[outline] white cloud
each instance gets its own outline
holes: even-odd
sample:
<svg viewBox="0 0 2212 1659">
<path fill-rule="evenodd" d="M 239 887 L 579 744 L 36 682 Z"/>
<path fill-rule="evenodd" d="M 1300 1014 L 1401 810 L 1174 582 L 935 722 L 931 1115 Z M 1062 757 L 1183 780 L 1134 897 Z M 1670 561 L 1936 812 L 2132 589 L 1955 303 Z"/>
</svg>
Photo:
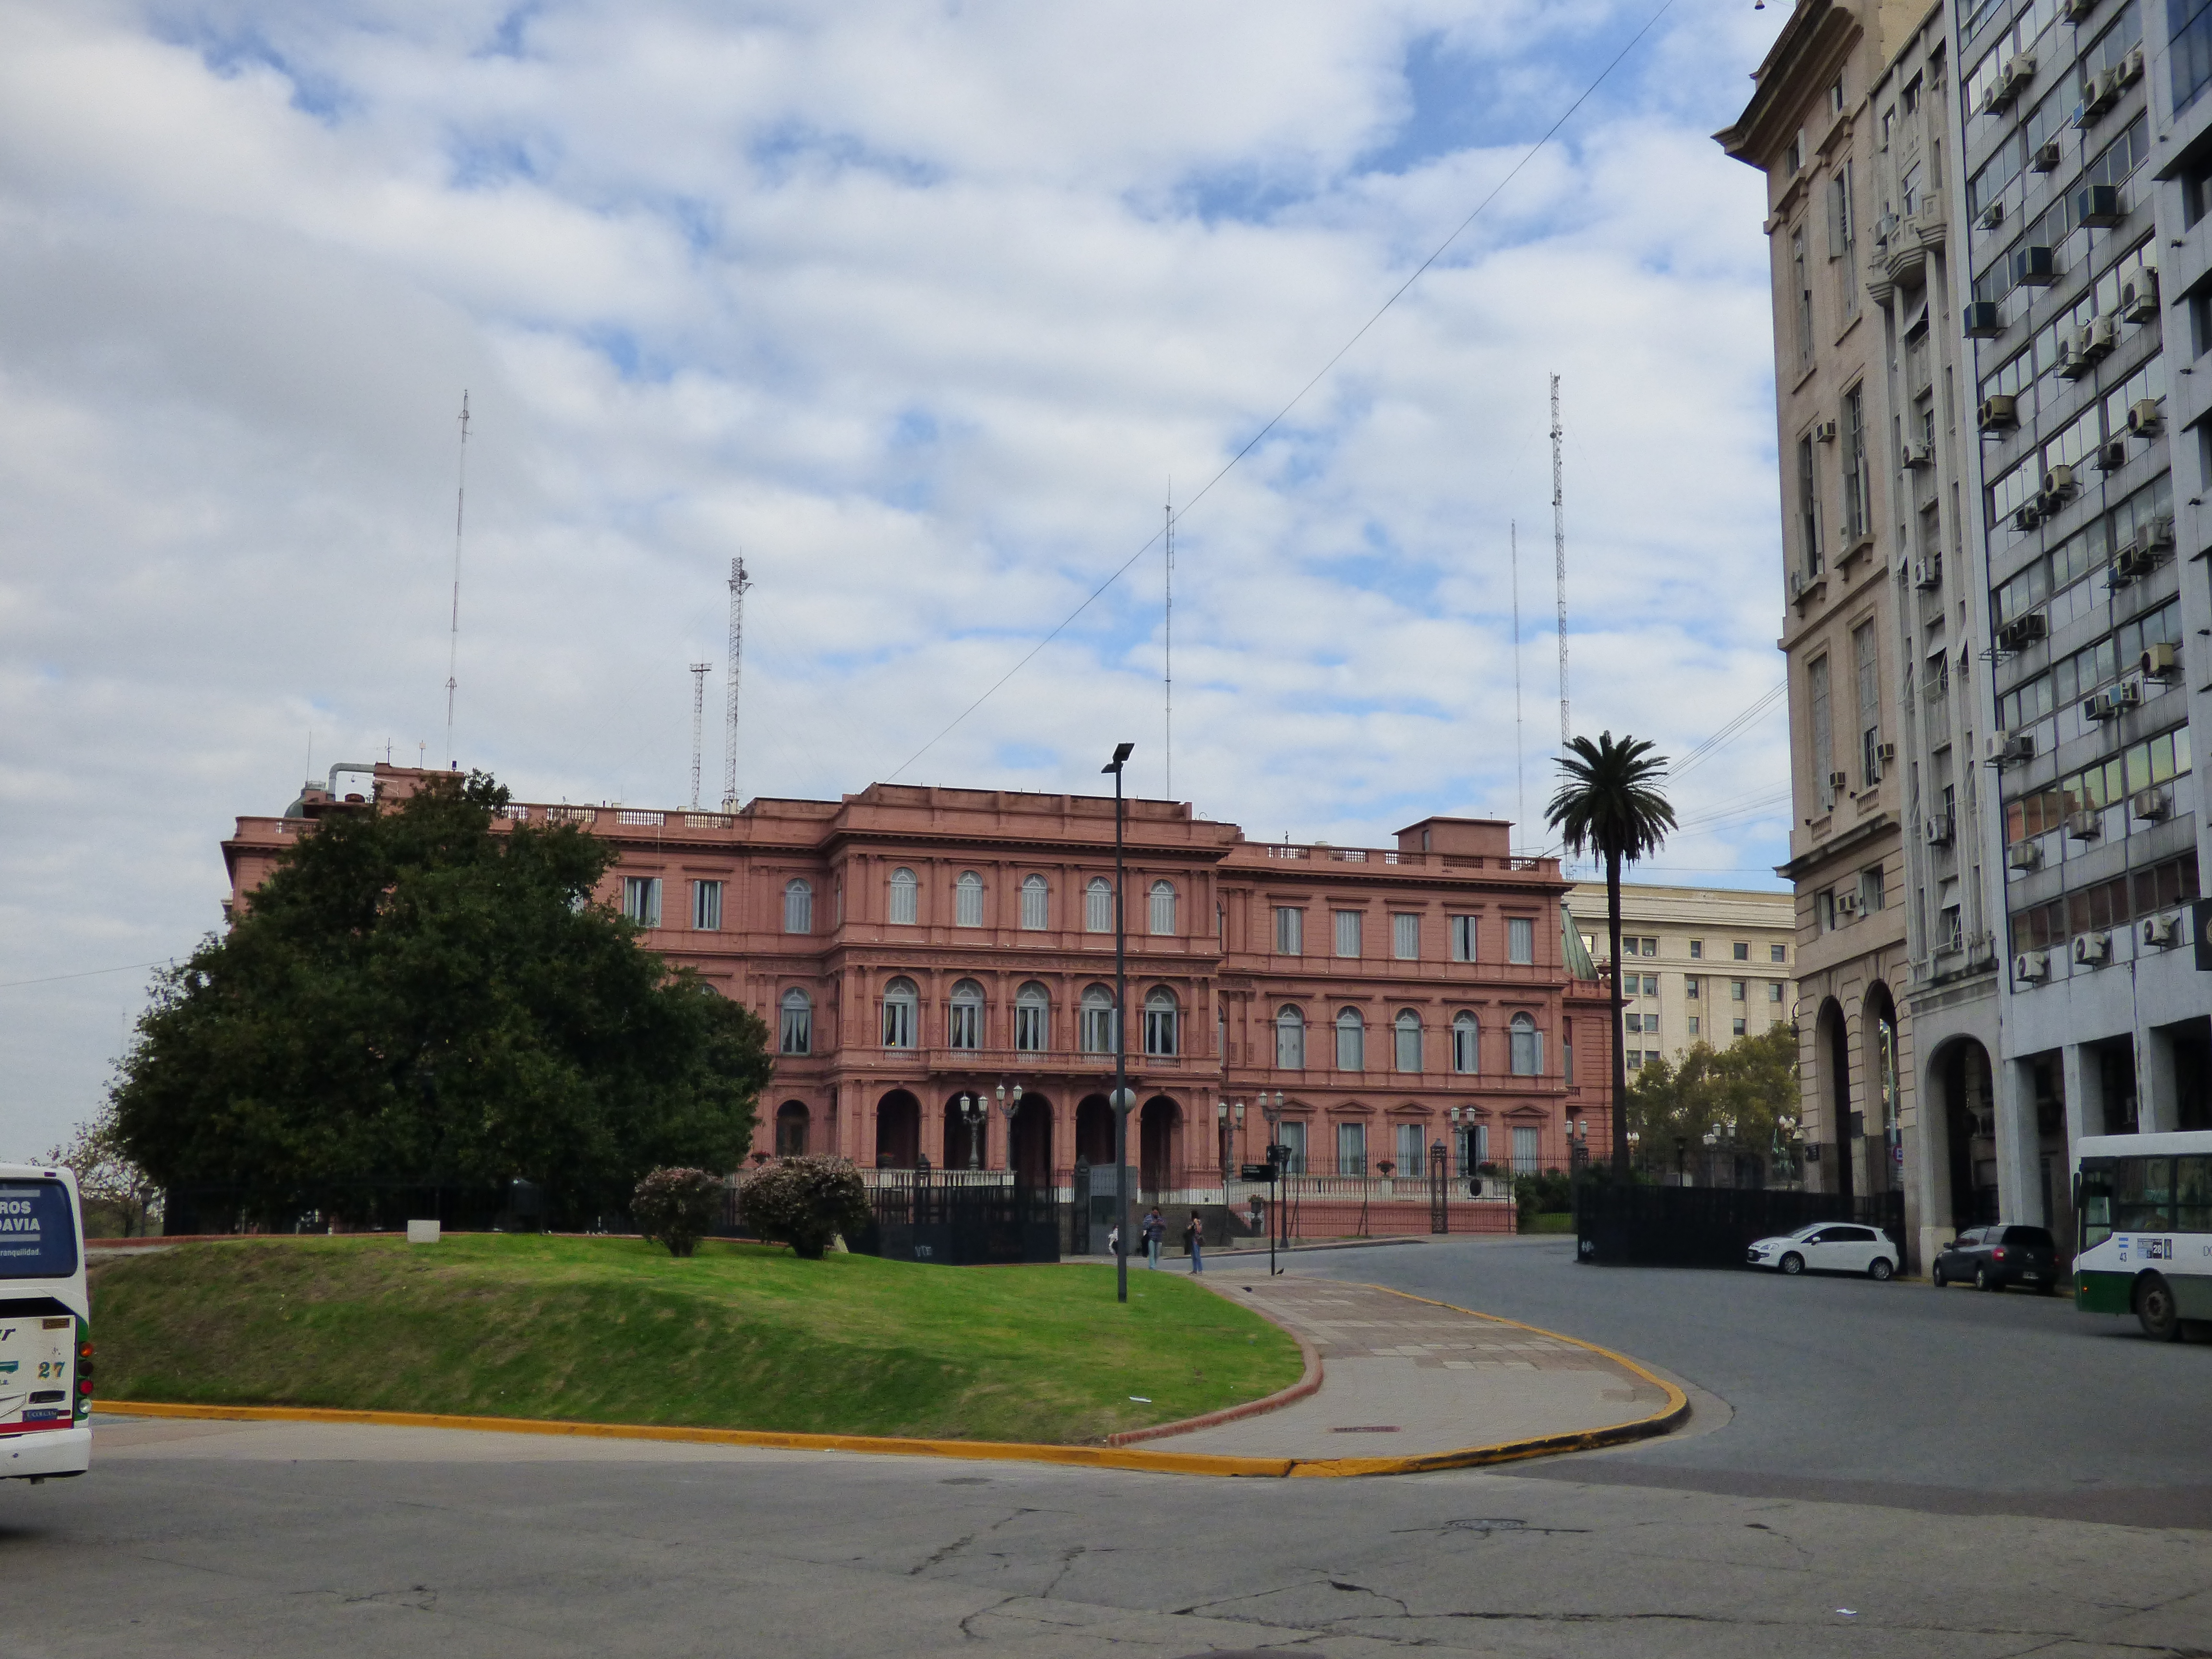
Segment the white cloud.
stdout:
<svg viewBox="0 0 2212 1659">
<path fill-rule="evenodd" d="M 1646 16 L 1616 5 L 1383 3 L 737 6 L 574 0 L 524 9 L 425 0 L 52 8 L 0 0 L 0 489 L 4 981 L 166 957 L 216 923 L 229 820 L 288 801 L 307 762 L 442 752 L 456 404 L 469 388 L 472 422 L 459 750 L 532 797 L 678 801 L 687 775 L 690 659 L 720 659 L 727 558 L 742 546 L 752 571 L 742 769 L 746 793 L 836 794 L 896 770 L 1158 530 L 1164 490 L 1187 503 L 1510 167 Z M 1370 842 L 1422 812 L 1516 809 L 1506 526 L 1519 521 L 1526 794 L 1540 809 L 1555 728 L 1546 376 L 1565 376 L 1576 724 L 1637 731 L 1680 753 L 1779 679 L 1770 341 L 1759 183 L 1705 137 L 1735 114 L 1771 18 L 1672 13 L 1431 272 L 1182 522 L 1176 582 L 1176 793 L 1255 833 Z M 1158 550 L 904 775 L 912 780 L 1089 789 L 1105 748 L 1135 735 L 1138 788 L 1161 787 Z M 130 973 L 0 990 L 0 1149 L 40 1150 L 89 1108 L 143 989 Z M 1685 780 L 1685 817 L 1758 798 L 1787 776 L 1773 719 Z M 1668 863 L 1757 871 L 1779 855 L 1781 823 L 1751 817 L 1685 831 Z"/>
</svg>

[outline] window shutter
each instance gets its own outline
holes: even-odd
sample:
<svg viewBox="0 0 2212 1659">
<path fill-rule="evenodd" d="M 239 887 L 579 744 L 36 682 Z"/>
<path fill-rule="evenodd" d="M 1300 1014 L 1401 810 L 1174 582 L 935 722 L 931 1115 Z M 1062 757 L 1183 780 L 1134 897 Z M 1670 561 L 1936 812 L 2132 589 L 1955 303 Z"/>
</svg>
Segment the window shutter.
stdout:
<svg viewBox="0 0 2212 1659">
<path fill-rule="evenodd" d="M 1839 258 L 1845 253 L 1847 240 L 1846 228 L 1847 201 L 1844 179 L 1840 174 L 1830 180 L 1827 191 L 1827 216 L 1830 258 Z"/>
</svg>

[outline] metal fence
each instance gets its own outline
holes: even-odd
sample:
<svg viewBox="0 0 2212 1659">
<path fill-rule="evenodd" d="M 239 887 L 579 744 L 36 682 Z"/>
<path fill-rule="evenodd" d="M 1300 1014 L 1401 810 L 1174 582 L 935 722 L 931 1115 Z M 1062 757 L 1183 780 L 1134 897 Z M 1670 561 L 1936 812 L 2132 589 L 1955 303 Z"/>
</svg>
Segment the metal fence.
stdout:
<svg viewBox="0 0 2212 1659">
<path fill-rule="evenodd" d="M 884 1258 L 949 1265 L 1058 1261 L 1061 1256 L 1062 1206 L 1054 1188 L 1018 1183 L 1011 1171 L 871 1171 L 874 1236 L 853 1246 Z"/>
<path fill-rule="evenodd" d="M 1579 1260 L 1606 1265 L 1741 1267 L 1751 1243 L 1820 1222 L 1853 1222 L 1881 1228 L 1905 1250 L 1903 1193 L 1895 1191 L 1860 1197 L 1773 1189 L 1620 1185 L 1596 1181 L 1578 1181 L 1574 1187 L 1574 1215 Z"/>
</svg>

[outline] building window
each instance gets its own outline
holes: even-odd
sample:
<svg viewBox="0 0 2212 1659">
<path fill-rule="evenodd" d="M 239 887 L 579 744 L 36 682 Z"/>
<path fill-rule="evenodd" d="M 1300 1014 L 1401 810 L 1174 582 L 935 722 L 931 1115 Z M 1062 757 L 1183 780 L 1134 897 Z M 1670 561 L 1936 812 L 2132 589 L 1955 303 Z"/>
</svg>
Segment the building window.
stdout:
<svg viewBox="0 0 2212 1659">
<path fill-rule="evenodd" d="M 784 894 L 783 930 L 789 934 L 811 934 L 813 930 L 811 911 L 812 893 L 810 884 L 803 879 L 794 879 L 787 884 Z"/>
<path fill-rule="evenodd" d="M 1153 989 L 1146 998 L 1145 1011 L 1145 1051 L 1148 1055 L 1170 1056 L 1178 1054 L 1178 1006 L 1174 993 L 1164 987 Z"/>
<path fill-rule="evenodd" d="M 1393 946 L 1395 958 L 1401 960 L 1418 960 L 1419 957 L 1420 916 L 1417 914 L 1400 913 L 1393 915 Z"/>
<path fill-rule="evenodd" d="M 1302 955 L 1303 910 L 1295 907 L 1276 907 L 1273 911 L 1275 932 L 1275 950 L 1278 954 L 1294 956 Z"/>
<path fill-rule="evenodd" d="M 1842 447 L 1844 508 L 1847 543 L 1854 543 L 1871 533 L 1870 477 L 1863 385 L 1854 386 L 1844 396 Z"/>
<path fill-rule="evenodd" d="M 1300 1070 L 1304 1069 L 1305 1027 L 1302 1013 L 1296 1006 L 1286 1006 L 1279 1010 L 1276 1018 L 1276 1063 L 1279 1069 Z"/>
<path fill-rule="evenodd" d="M 1364 1020 L 1357 1010 L 1346 1008 L 1340 1011 L 1335 1021 L 1336 1069 L 1346 1072 L 1364 1071 Z"/>
<path fill-rule="evenodd" d="M 1335 955 L 1340 957 L 1357 958 L 1362 955 L 1362 913 L 1356 910 L 1340 910 L 1334 913 Z"/>
<path fill-rule="evenodd" d="M 1111 1053 L 1114 1048 L 1114 1003 L 1112 992 L 1103 985 L 1092 985 L 1083 992 L 1080 1005 L 1080 1045 L 1085 1053 L 1098 1054 Z"/>
<path fill-rule="evenodd" d="M 700 881 L 694 884 L 694 929 L 701 931 L 719 931 L 722 924 L 723 883 L 720 881 Z"/>
<path fill-rule="evenodd" d="M 1015 1048 L 1026 1052 L 1043 1052 L 1046 1048 L 1049 1012 L 1049 996 L 1045 988 L 1035 981 L 1021 985 L 1015 1000 Z"/>
<path fill-rule="evenodd" d="M 1856 315 L 1862 276 L 1856 266 L 1855 252 L 1856 240 L 1852 162 L 1847 159 L 1830 181 L 1828 210 L 1832 257 L 1838 262 L 1838 273 L 1841 289 L 1842 309 L 1846 318 Z"/>
<path fill-rule="evenodd" d="M 1164 879 L 1154 882 L 1150 890 L 1149 931 L 1153 936 L 1173 936 L 1176 932 L 1176 891 L 1172 883 Z"/>
<path fill-rule="evenodd" d="M 1747 1019 L 1741 1018 L 1732 1019 L 1732 1036 L 1740 1038 L 1747 1035 Z"/>
<path fill-rule="evenodd" d="M 1085 891 L 1085 928 L 1087 933 L 1103 933 L 1114 932 L 1112 891 L 1111 885 L 1103 877 L 1094 877 L 1087 884 Z"/>
<path fill-rule="evenodd" d="M 1817 466 L 1812 438 L 1808 434 L 1799 440 L 1797 456 L 1797 515 L 1801 549 L 1801 568 L 1808 580 L 1820 574 L 1824 568 L 1820 534 Z"/>
<path fill-rule="evenodd" d="M 1453 1072 L 1462 1074 L 1477 1074 L 1480 1070 L 1480 1038 L 1479 1022 L 1474 1013 L 1463 1012 L 1454 1017 L 1451 1030 Z"/>
<path fill-rule="evenodd" d="M 1876 866 L 1862 871 L 1859 879 L 1860 908 L 1863 914 L 1871 914 L 1884 909 L 1886 898 L 1884 872 L 1881 866 Z"/>
<path fill-rule="evenodd" d="M 1777 944 L 1770 946 L 1770 960 L 1776 963 L 1787 963 L 1786 945 Z"/>
<path fill-rule="evenodd" d="M 1367 1174 L 1366 1158 L 1366 1131 L 1364 1123 L 1339 1123 L 1336 1127 L 1336 1173 L 1341 1176 L 1364 1176 Z"/>
<path fill-rule="evenodd" d="M 1542 1074 L 1542 1050 L 1541 1036 L 1532 1016 L 1523 1012 L 1513 1016 L 1510 1024 L 1510 1060 L 1512 1074 L 1521 1076 L 1537 1076 Z"/>
<path fill-rule="evenodd" d="M 1048 885 L 1043 875 L 1032 874 L 1024 879 L 1021 890 L 1021 927 L 1028 931 L 1045 931 L 1048 926 Z"/>
<path fill-rule="evenodd" d="M 1732 960 L 1747 963 L 1749 959 L 1749 945 L 1746 942 L 1733 942 L 1732 946 Z"/>
<path fill-rule="evenodd" d="M 1277 1127 L 1278 1142 L 1284 1152 L 1282 1167 L 1285 1174 L 1301 1175 L 1307 1173 L 1307 1125 L 1302 1121 L 1285 1121 Z"/>
<path fill-rule="evenodd" d="M 1704 941 L 1700 939 L 1690 939 L 1688 943 L 1688 955 L 1693 960 L 1702 959 L 1702 949 Z"/>
<path fill-rule="evenodd" d="M 983 906 L 984 894 L 982 879 L 976 872 L 963 872 L 956 884 L 956 925 L 962 927 L 975 928 L 983 926 Z"/>
<path fill-rule="evenodd" d="M 1822 812 L 1832 810 L 1835 799 L 1830 659 L 1825 653 L 1813 660 L 1808 666 L 1808 698 L 1813 769 L 1813 789 Z"/>
<path fill-rule="evenodd" d="M 1531 918 L 1508 918 L 1508 961 L 1515 964 L 1531 964 L 1534 961 L 1534 922 Z"/>
<path fill-rule="evenodd" d="M 1802 225 L 1793 229 L 1790 237 L 1792 271 L 1796 299 L 1796 339 L 1800 365 L 1811 363 L 1814 347 L 1813 324 L 1813 298 L 1808 266 L 1805 232 Z"/>
<path fill-rule="evenodd" d="M 1875 624 L 1870 619 L 1853 630 L 1854 663 L 1856 680 L 1859 722 L 1862 728 L 1862 786 L 1870 788 L 1880 781 L 1881 772 L 1879 757 L 1881 691 L 1879 663 Z"/>
<path fill-rule="evenodd" d="M 1701 1020 L 1699 1016 L 1692 1015 L 1687 1018 L 1687 1035 L 1694 1039 L 1700 1035 Z"/>
<path fill-rule="evenodd" d="M 1533 1175 L 1540 1172 L 1540 1132 L 1535 1127 L 1515 1125 L 1511 1131 L 1513 1172 L 1516 1175 Z"/>
<path fill-rule="evenodd" d="M 1419 1015 L 1413 1010 L 1401 1011 L 1395 1022 L 1395 1063 L 1397 1072 L 1418 1074 L 1422 1069 L 1422 1028 Z"/>
<path fill-rule="evenodd" d="M 811 1000 L 805 991 L 794 988 L 787 990 L 781 999 L 780 1051 L 785 1054 L 806 1055 L 811 1052 Z"/>
<path fill-rule="evenodd" d="M 1698 975 L 1685 975 L 1685 995 L 1689 1000 L 1699 1000 L 1701 996 L 1701 978 Z"/>
<path fill-rule="evenodd" d="M 954 984 L 949 999 L 948 1044 L 955 1049 L 980 1049 L 985 995 L 979 982 L 965 978 Z"/>
<path fill-rule="evenodd" d="M 1424 1173 L 1425 1163 L 1422 1126 L 1416 1124 L 1400 1124 L 1395 1130 L 1397 1174 L 1406 1176 L 1419 1176 Z"/>
<path fill-rule="evenodd" d="M 893 871 L 890 884 L 890 921 L 895 925 L 915 925 L 917 921 L 917 881 L 911 869 L 900 868 Z"/>
<path fill-rule="evenodd" d="M 658 928 L 661 919 L 661 879 L 657 878 L 628 877 L 624 878 L 623 914 L 629 920 L 644 927 Z"/>
<path fill-rule="evenodd" d="M 1770 981 L 1767 986 L 1767 1000 L 1770 1004 L 1779 1005 L 1784 1001 L 1784 985 L 1778 981 Z"/>
<path fill-rule="evenodd" d="M 1473 915 L 1454 915 L 1449 918 L 1451 945 L 1452 959 L 1456 962 L 1471 963 L 1477 961 L 1477 918 Z"/>
<path fill-rule="evenodd" d="M 1741 979 L 1735 979 L 1730 981 L 1730 1000 L 1735 1002 L 1744 1002 L 1747 999 L 1747 981 Z"/>
<path fill-rule="evenodd" d="M 912 980 L 901 976 L 887 983 L 883 998 L 883 1019 L 884 1047 L 896 1048 L 909 1048 L 915 1047 L 919 1000 L 917 989 Z"/>
</svg>

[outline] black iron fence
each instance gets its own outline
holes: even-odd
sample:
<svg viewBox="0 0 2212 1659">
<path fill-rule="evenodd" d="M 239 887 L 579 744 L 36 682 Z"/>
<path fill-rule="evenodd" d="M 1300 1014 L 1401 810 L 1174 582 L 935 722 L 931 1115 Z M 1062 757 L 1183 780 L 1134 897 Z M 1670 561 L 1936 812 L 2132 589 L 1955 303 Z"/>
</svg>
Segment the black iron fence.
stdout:
<svg viewBox="0 0 2212 1659">
<path fill-rule="evenodd" d="M 1624 1185 L 1579 1180 L 1574 1187 L 1574 1213 L 1580 1261 L 1607 1265 L 1741 1266 L 1752 1242 L 1820 1222 L 1854 1222 L 1882 1229 L 1905 1250 L 1904 1194 L 1897 1191 L 1858 1197 L 1772 1189 Z"/>
<path fill-rule="evenodd" d="M 874 1238 L 848 1243 L 887 1259 L 956 1265 L 1058 1261 L 1061 1256 L 1063 1208 L 1053 1187 L 1020 1184 L 1010 1171 L 878 1171 L 872 1189 Z"/>
<path fill-rule="evenodd" d="M 306 1233 L 400 1231 L 411 1220 L 438 1220 L 447 1231 L 538 1231 L 559 1225 L 579 1231 L 625 1231 L 629 1223 L 619 1211 L 600 1216 L 558 1214 L 543 1187 L 528 1181 L 447 1184 L 397 1180 L 328 1182 L 285 1199 L 234 1186 L 179 1183 L 165 1190 L 162 1204 L 162 1233 L 168 1237 L 248 1233 Z"/>
</svg>

